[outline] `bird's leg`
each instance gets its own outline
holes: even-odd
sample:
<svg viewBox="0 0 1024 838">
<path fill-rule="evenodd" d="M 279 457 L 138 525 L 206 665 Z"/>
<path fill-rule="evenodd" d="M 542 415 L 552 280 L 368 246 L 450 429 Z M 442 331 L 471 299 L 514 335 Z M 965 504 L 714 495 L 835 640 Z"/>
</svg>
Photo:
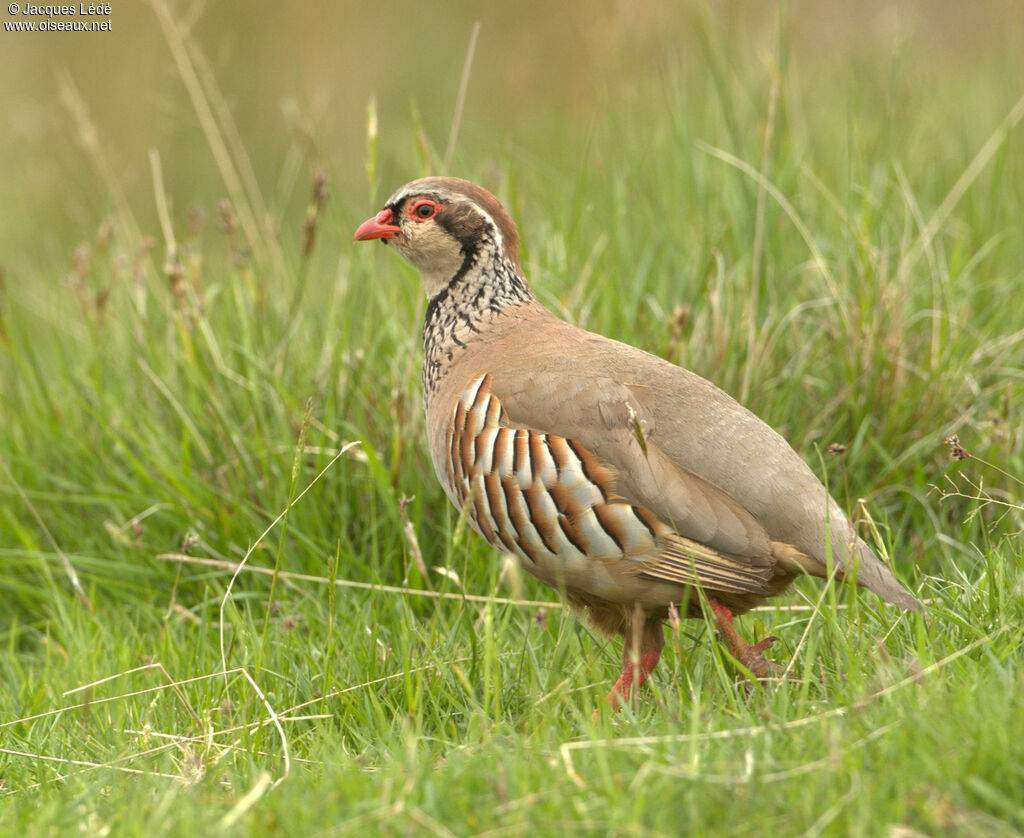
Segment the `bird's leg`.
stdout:
<svg viewBox="0 0 1024 838">
<path fill-rule="evenodd" d="M 623 651 L 623 670 L 607 699 L 615 710 L 619 709 L 647 679 L 656 666 L 665 643 L 664 632 L 660 621 L 648 619 L 638 606 L 634 611 L 632 630 L 626 633 Z"/>
<path fill-rule="evenodd" d="M 746 644 L 733 625 L 733 615 L 729 609 L 710 597 L 708 603 L 715 617 L 716 627 L 719 634 L 729 645 L 732 656 L 758 678 L 770 677 L 779 671 L 778 665 L 766 659 L 762 653 L 773 645 L 779 639 L 774 636 L 768 637 L 753 645 Z"/>
<path fill-rule="evenodd" d="M 621 674 L 608 696 L 609 703 L 617 710 L 632 697 L 634 687 L 639 688 L 647 679 L 656 666 L 660 658 L 660 651 L 649 651 L 641 654 L 635 664 L 630 650 L 628 647 L 625 651 L 623 669 Z"/>
</svg>

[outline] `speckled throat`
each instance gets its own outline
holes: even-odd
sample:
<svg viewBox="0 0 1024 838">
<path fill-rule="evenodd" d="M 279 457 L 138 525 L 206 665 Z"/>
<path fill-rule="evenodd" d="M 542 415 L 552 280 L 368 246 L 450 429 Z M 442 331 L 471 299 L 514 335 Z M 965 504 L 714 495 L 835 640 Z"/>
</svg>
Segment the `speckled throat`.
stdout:
<svg viewBox="0 0 1024 838">
<path fill-rule="evenodd" d="M 513 263 L 501 255 L 493 243 L 485 239 L 477 250 L 466 254 L 462 265 L 446 286 L 429 301 L 423 329 L 424 358 L 422 372 L 422 383 L 425 402 L 435 392 L 456 354 L 471 343 L 479 341 L 492 323 L 503 316 L 512 308 L 531 303 L 536 299 L 525 279 L 519 275 Z"/>
</svg>

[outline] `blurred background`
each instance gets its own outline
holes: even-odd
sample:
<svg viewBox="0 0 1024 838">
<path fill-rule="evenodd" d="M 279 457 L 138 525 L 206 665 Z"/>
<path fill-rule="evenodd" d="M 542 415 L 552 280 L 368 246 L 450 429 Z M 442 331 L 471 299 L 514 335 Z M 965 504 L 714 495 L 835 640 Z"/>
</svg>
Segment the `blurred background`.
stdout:
<svg viewBox="0 0 1024 838">
<path fill-rule="evenodd" d="M 514 166 L 571 182 L 580 168 L 599 169 L 608 162 L 643 170 L 644 160 L 623 161 L 615 132 L 666 132 L 675 120 L 689 120 L 692 137 L 757 162 L 762 138 L 745 130 L 747 111 L 765 116 L 772 75 L 795 81 L 780 105 L 806 144 L 827 146 L 833 132 L 847 139 L 831 151 L 866 156 L 884 148 L 911 170 L 918 155 L 965 160 L 1017 99 L 1024 74 L 1024 7 L 1013 0 L 926 2 L 655 3 L 642 0 L 433 4 L 407 0 L 387 2 L 177 2 L 166 11 L 204 59 L 236 126 L 260 189 L 279 220 L 304 209 L 310 170 L 326 171 L 336 200 L 370 211 L 365 165 L 368 102 L 377 102 L 380 158 L 377 180 L 384 194 L 422 171 L 425 143 L 443 156 L 473 25 L 481 23 L 453 170 L 477 177 L 489 166 Z M 0 262 L 6 266 L 60 256 L 114 209 L 119 190 L 146 232 L 157 231 L 149 149 L 160 151 L 167 193 L 180 222 L 190 204 L 212 208 L 226 191 L 157 11 L 147 2 L 113 3 L 110 33 L 3 33 L 0 87 L 5 129 L 0 135 Z M 680 113 L 677 95 L 700 98 Z M 900 148 L 887 147 L 882 131 L 900 137 Z"/>
</svg>

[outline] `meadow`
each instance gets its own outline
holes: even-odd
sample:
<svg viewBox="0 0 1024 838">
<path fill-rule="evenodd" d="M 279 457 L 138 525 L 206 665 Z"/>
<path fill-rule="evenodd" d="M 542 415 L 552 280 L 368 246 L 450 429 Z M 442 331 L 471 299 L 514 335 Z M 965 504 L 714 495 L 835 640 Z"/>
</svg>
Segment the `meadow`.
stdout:
<svg viewBox="0 0 1024 838">
<path fill-rule="evenodd" d="M 653 4 L 642 2 L 429 6 L 423 3 L 172 4 L 157 0 L 113 9 L 111 33 L 5 33 L 0 85 L 10 121 L 0 152 L 0 835 L 678 835 L 1007 836 L 1024 834 L 1024 351 L 1024 10 L 1016 3 Z M 610 714 L 603 699 L 618 673 L 621 647 L 590 632 L 546 590 L 476 538 L 444 498 L 428 461 L 419 388 L 419 335 L 425 304 L 416 273 L 383 247 L 350 244 L 353 231 L 404 181 L 442 171 L 481 182 L 500 197 L 520 225 L 524 269 L 540 299 L 562 317 L 688 366 L 733 394 L 791 441 L 927 608 L 921 616 L 899 613 L 868 592 L 810 582 L 737 622 L 748 639 L 774 633 L 785 677 L 754 686 L 737 675 L 727 652 L 699 620 L 671 627 L 663 662 L 635 706 Z"/>
</svg>

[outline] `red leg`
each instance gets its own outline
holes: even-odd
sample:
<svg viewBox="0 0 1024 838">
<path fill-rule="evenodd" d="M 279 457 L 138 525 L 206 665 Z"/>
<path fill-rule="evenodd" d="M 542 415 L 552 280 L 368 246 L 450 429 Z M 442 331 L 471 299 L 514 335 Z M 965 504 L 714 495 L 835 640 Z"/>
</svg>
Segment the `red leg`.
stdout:
<svg viewBox="0 0 1024 838">
<path fill-rule="evenodd" d="M 779 638 L 771 636 L 753 645 L 747 644 L 736 630 L 732 622 L 733 616 L 730 610 L 710 597 L 708 603 L 715 617 L 718 634 L 729 644 L 731 653 L 739 662 L 758 678 L 766 678 L 778 673 L 780 667 L 765 658 L 762 653 L 773 645 Z"/>
<path fill-rule="evenodd" d="M 629 701 L 633 693 L 634 687 L 638 689 L 647 679 L 658 663 L 661 651 L 647 651 L 640 656 L 636 666 L 631 658 L 625 659 L 622 673 L 608 696 L 608 701 L 615 709 L 619 709 L 624 703 Z"/>
<path fill-rule="evenodd" d="M 633 696 L 635 692 L 648 678 L 657 665 L 665 642 L 664 631 L 660 619 L 649 620 L 639 609 L 634 614 L 632 630 L 626 634 L 623 652 L 623 666 L 622 673 L 608 696 L 609 702 L 616 711 Z"/>
</svg>

